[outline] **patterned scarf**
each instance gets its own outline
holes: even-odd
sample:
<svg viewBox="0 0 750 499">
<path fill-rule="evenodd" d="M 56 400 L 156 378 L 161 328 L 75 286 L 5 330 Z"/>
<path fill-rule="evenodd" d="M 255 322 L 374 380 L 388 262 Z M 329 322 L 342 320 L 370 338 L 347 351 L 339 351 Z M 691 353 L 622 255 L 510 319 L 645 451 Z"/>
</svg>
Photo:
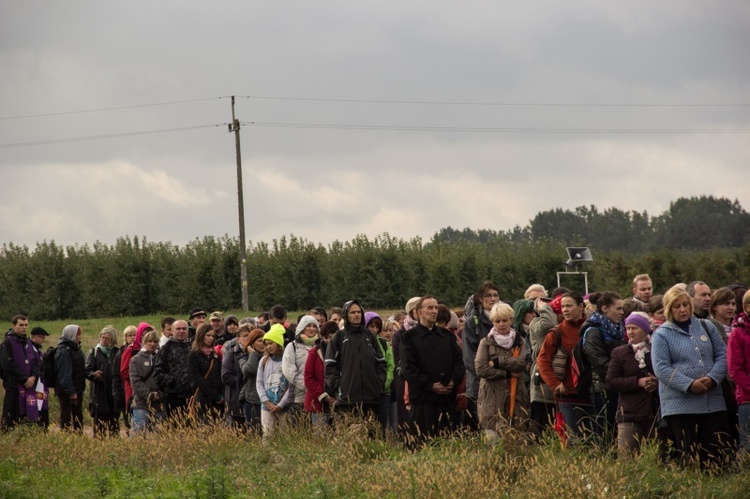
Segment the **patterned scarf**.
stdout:
<svg viewBox="0 0 750 499">
<path fill-rule="evenodd" d="M 646 354 L 650 352 L 650 345 L 648 340 L 635 344 L 630 344 L 634 351 L 636 361 L 638 361 L 640 369 L 645 369 L 647 365 L 646 364 Z"/>
<path fill-rule="evenodd" d="M 596 327 L 602 331 L 605 341 L 622 341 L 624 337 L 625 329 L 624 325 L 622 321 L 616 324 L 597 311 L 592 314 L 588 321 L 591 325 Z"/>
</svg>

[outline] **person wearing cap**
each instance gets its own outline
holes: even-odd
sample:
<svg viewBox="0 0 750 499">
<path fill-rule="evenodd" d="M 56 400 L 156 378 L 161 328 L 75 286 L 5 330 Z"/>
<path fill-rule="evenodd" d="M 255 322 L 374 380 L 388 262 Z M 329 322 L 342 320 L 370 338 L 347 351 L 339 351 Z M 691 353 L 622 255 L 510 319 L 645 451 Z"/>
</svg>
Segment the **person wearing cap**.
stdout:
<svg viewBox="0 0 750 499">
<path fill-rule="evenodd" d="M 242 351 L 236 359 L 242 375 L 242 384 L 239 395 L 239 403 L 242 408 L 247 428 L 256 431 L 261 430 L 261 404 L 256 385 L 258 370 L 262 356 L 265 352 L 265 346 L 263 342 L 264 332 L 258 328 L 254 328 L 249 324 L 245 324 L 240 327 L 238 334 L 241 336 L 245 330 L 250 331 L 246 342 L 242 343 Z"/>
<path fill-rule="evenodd" d="M 42 327 L 36 326 L 30 330 L 29 336 L 31 343 L 36 350 L 40 360 L 40 379 L 44 381 L 44 364 L 43 360 L 44 356 L 43 346 L 49 333 Z M 49 427 L 49 387 L 42 383 L 43 391 L 41 392 L 37 391 L 37 396 L 43 400 L 41 408 L 39 411 L 39 417 L 38 424 L 46 431 Z M 37 390 L 41 386 L 37 381 Z"/>
<path fill-rule="evenodd" d="M 82 434 L 83 430 L 83 415 L 82 406 L 86 380 L 84 355 L 80 348 L 82 333 L 81 328 L 77 325 L 68 325 L 63 330 L 61 338 L 55 351 L 54 363 L 57 376 L 57 383 L 55 387 L 55 392 L 58 399 L 60 410 L 60 428 L 64 431 L 72 427 L 74 432 Z"/>
<path fill-rule="evenodd" d="M 294 399 L 289 405 L 287 413 L 292 426 L 296 426 L 298 420 L 304 408 L 306 389 L 304 381 L 304 369 L 308 354 L 319 337 L 319 323 L 316 317 L 309 315 L 304 315 L 296 327 L 295 340 L 286 346 L 282 362 L 282 373 L 293 387 L 294 391 Z"/>
<path fill-rule="evenodd" d="M 173 334 L 166 344 L 157 350 L 153 375 L 157 381 L 161 390 L 164 394 L 162 401 L 166 417 L 173 420 L 177 417 L 186 415 L 188 400 L 194 391 L 194 385 L 188 370 L 188 357 L 191 347 L 188 337 L 188 323 L 183 320 L 176 320 L 172 326 Z"/>
<path fill-rule="evenodd" d="M 386 380 L 387 369 L 386 360 L 379 347 L 377 337 L 365 328 L 363 309 L 357 300 L 350 300 L 344 304 L 343 311 L 345 323 L 344 329 L 338 331 L 330 341 L 326 353 L 325 367 L 326 393 L 334 393 L 337 400 L 336 411 L 355 413 L 376 418 L 380 395 Z"/>
<path fill-rule="evenodd" d="M 27 401 L 26 394 L 35 394 L 35 387 L 41 373 L 41 359 L 38 355 L 36 350 L 28 339 L 26 333 L 28 326 L 28 318 L 23 315 L 15 315 L 11 320 L 12 326 L 2 343 L 0 347 L 0 366 L 3 372 L 3 384 L 5 392 L 2 415 L 2 430 L 6 431 L 21 423 L 25 419 L 38 420 L 38 415 L 35 411 L 37 404 L 33 399 L 33 408 Z"/>
<path fill-rule="evenodd" d="M 651 327 L 646 314 L 642 312 L 634 312 L 624 320 L 629 343 L 613 348 L 606 376 L 606 383 L 610 390 L 619 394 L 616 413 L 617 429 L 617 445 L 619 454 L 624 458 L 638 451 L 643 438 L 652 437 L 658 402 L 658 381 L 654 374 L 651 358 L 651 345 L 650 341 Z"/>
<path fill-rule="evenodd" d="M 194 307 L 190 312 L 188 322 L 189 326 L 188 331 L 188 339 L 191 344 L 196 333 L 198 327 L 205 322 L 207 315 L 204 309 L 200 307 Z"/>
<path fill-rule="evenodd" d="M 216 336 L 215 345 L 222 344 L 225 342 L 223 327 L 224 320 L 224 316 L 222 312 L 218 311 L 213 311 L 209 316 L 209 322 Z"/>
<path fill-rule="evenodd" d="M 271 437 L 284 417 L 287 406 L 294 400 L 294 388 L 284 376 L 282 370 L 282 361 L 284 353 L 284 338 L 285 330 L 283 324 L 272 324 L 269 330 L 262 338 L 266 348 L 266 352 L 258 367 L 256 382 L 256 388 L 261 404 L 261 421 L 264 439 Z"/>
</svg>

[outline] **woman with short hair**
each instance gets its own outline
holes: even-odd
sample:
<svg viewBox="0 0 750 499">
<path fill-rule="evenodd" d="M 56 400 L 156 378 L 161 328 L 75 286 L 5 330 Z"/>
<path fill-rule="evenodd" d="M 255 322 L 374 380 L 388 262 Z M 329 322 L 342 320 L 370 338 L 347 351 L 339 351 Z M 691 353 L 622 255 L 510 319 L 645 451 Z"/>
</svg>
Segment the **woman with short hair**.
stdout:
<svg viewBox="0 0 750 499">
<path fill-rule="evenodd" d="M 735 315 L 737 309 L 736 304 L 736 300 L 734 292 L 729 287 L 723 287 L 713 291 L 709 304 L 709 311 L 710 317 L 721 324 L 723 327 L 723 335 L 728 337 L 732 331 L 732 325 Z"/>
<path fill-rule="evenodd" d="M 726 448 L 721 439 L 727 429 L 726 406 L 720 385 L 727 374 L 726 347 L 716 327 L 710 321 L 697 319 L 693 314 L 693 300 L 686 291 L 673 287 L 663 296 L 667 321 L 654 332 L 652 339 L 652 357 L 655 373 L 659 381 L 659 394 L 662 417 L 666 419 L 674 434 L 676 448 L 684 465 L 697 458 L 703 468 L 721 465 L 725 460 Z"/>
<path fill-rule="evenodd" d="M 133 415 L 131 437 L 135 437 L 153 429 L 154 422 L 162 420 L 164 414 L 159 391 L 159 387 L 154 375 L 154 366 L 155 354 L 159 344 L 159 334 L 151 329 L 142 336 L 142 349 L 130 360 L 129 371 L 130 379 L 134 394 L 132 408 Z"/>
</svg>

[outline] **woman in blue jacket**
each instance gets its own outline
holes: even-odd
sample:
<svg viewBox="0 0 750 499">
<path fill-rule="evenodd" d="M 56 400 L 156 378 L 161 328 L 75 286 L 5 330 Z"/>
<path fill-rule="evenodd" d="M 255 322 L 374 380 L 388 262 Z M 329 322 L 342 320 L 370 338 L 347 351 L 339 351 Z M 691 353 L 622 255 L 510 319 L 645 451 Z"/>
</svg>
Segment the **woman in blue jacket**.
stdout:
<svg viewBox="0 0 750 499">
<path fill-rule="evenodd" d="M 720 385 L 727 373 L 726 347 L 715 327 L 710 321 L 704 321 L 693 316 L 693 300 L 684 290 L 672 288 L 663 296 L 667 321 L 655 331 L 652 340 L 652 357 L 655 373 L 659 381 L 659 392 L 662 414 L 674 433 L 675 445 L 684 465 L 698 458 L 702 467 L 720 466 L 725 460 L 729 447 L 721 442 L 726 441 L 726 407 Z"/>
</svg>

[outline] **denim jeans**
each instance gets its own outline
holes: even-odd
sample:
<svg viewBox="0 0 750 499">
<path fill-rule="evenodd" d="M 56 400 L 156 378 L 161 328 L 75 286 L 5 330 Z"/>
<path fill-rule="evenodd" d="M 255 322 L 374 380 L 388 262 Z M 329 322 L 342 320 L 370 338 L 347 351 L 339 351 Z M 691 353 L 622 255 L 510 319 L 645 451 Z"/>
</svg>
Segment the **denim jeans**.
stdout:
<svg viewBox="0 0 750 499">
<path fill-rule="evenodd" d="M 133 437 L 143 434 L 149 431 L 151 425 L 150 416 L 150 411 L 146 409 L 133 408 L 132 411 L 131 427 L 130 436 Z"/>
<path fill-rule="evenodd" d="M 593 407 L 590 405 L 572 402 L 559 402 L 558 406 L 563 415 L 568 432 L 581 439 L 587 438 L 591 438 L 593 434 L 593 422 L 594 420 Z"/>
<path fill-rule="evenodd" d="M 738 406 L 739 426 L 740 446 L 740 450 L 744 452 L 750 453 L 750 403 L 746 403 Z"/>
</svg>

